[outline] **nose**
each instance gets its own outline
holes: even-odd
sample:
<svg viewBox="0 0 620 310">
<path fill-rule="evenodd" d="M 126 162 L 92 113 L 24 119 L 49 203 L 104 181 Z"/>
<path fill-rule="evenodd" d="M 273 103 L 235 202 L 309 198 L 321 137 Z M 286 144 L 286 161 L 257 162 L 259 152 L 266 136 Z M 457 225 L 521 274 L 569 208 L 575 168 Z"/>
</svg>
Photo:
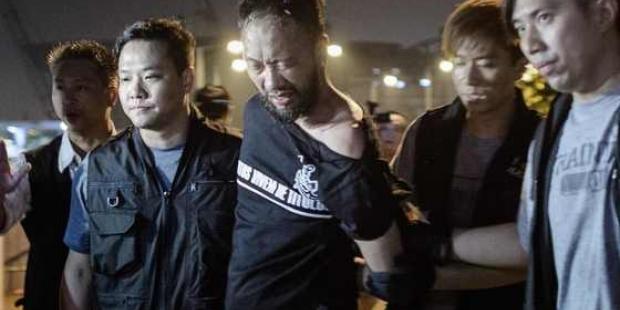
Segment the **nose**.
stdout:
<svg viewBox="0 0 620 310">
<path fill-rule="evenodd" d="M 529 55 L 533 55 L 540 52 L 544 49 L 544 44 L 541 38 L 539 31 L 534 27 L 525 27 L 520 37 L 520 47 L 524 54 Z"/>
<path fill-rule="evenodd" d="M 67 87 L 64 91 L 60 92 L 61 98 L 64 105 L 69 105 L 73 104 L 76 100 L 76 91 L 71 88 L 72 87 Z"/>
<path fill-rule="evenodd" d="M 135 78 L 130 81 L 129 80 L 128 90 L 128 94 L 130 99 L 142 99 L 146 98 L 147 93 L 141 80 L 142 79 Z"/>
<path fill-rule="evenodd" d="M 478 83 L 478 82 L 481 78 L 481 74 L 479 69 L 472 61 L 463 67 L 462 78 L 470 85 L 474 84 L 474 85 Z"/>
<path fill-rule="evenodd" d="M 264 88 L 267 90 L 279 89 L 283 84 L 284 81 L 283 78 L 280 74 L 277 69 L 270 66 L 266 68 L 265 69 L 263 73 L 263 78 Z"/>
</svg>

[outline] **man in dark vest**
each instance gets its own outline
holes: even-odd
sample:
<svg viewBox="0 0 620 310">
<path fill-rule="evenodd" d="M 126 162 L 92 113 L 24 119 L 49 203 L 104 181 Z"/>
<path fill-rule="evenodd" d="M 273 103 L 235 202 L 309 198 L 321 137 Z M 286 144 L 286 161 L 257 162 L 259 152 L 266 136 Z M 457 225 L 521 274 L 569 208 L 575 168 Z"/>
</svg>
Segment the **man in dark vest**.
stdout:
<svg viewBox="0 0 620 310">
<path fill-rule="evenodd" d="M 115 52 L 118 61 L 119 83 L 119 98 L 124 111 L 133 125 L 106 144 L 90 153 L 76 175 L 70 217 L 65 239 L 70 251 L 65 268 L 62 304 L 67 309 L 163 309 L 222 309 L 226 283 L 226 273 L 230 252 L 236 193 L 235 177 L 240 139 L 212 129 L 190 107 L 189 97 L 193 84 L 193 66 L 195 43 L 193 37 L 179 22 L 167 19 L 150 19 L 137 22 L 125 29 L 116 42 Z"/>
<path fill-rule="evenodd" d="M 61 276 L 68 250 L 62 241 L 69 214 L 69 206 L 71 181 L 80 162 L 86 153 L 107 140 L 114 133 L 114 127 L 110 117 L 111 109 L 115 102 L 116 94 L 116 64 L 111 54 L 104 46 L 92 41 L 78 41 L 59 44 L 49 52 L 48 63 L 52 78 L 52 102 L 54 110 L 59 119 L 68 127 L 64 134 L 55 138 L 49 143 L 25 154 L 25 158 L 18 160 L 17 172 L 12 175 L 8 166 L 5 145 L 0 145 L 0 170 L 2 174 L 0 185 L 0 197 L 6 198 L 0 211 L 0 224 L 4 233 L 20 220 L 30 243 L 23 304 L 25 309 L 37 309 L 46 310 L 58 308 L 58 295 Z M 29 177 L 21 179 L 26 173 Z"/>
<path fill-rule="evenodd" d="M 501 8 L 496 0 L 471 0 L 463 3 L 451 14 L 444 29 L 442 47 L 445 56 L 454 63 L 453 81 L 458 97 L 451 104 L 425 113 L 409 127 L 393 165 L 395 172 L 413 186 L 419 208 L 427 214 L 431 223 L 435 242 L 434 251 L 437 279 L 427 309 L 521 309 L 523 298 L 526 257 L 520 246 L 515 223 L 528 146 L 539 120 L 535 112 L 527 109 L 520 93 L 515 87 L 515 82 L 522 75 L 524 63 L 522 55 L 503 27 Z"/>
<path fill-rule="evenodd" d="M 324 5 L 322 0 L 300 1 L 267 0 L 263 1 L 246 0 L 240 3 L 240 24 L 249 76 L 259 92 L 246 104 L 244 120 L 244 140 L 241 151 L 237 181 L 239 185 L 238 205 L 226 301 L 226 309 L 357 309 L 357 292 L 350 237 L 357 240 L 370 268 L 375 274 L 400 275 L 408 272 L 396 257 L 403 253 L 399 233 L 394 223 L 396 200 L 387 181 L 389 170 L 386 163 L 379 160 L 378 149 L 370 134 L 371 128 L 360 106 L 333 86 L 325 70 L 327 39 L 325 32 Z M 373 277 L 375 292 L 380 277 Z M 408 290 L 405 297 L 416 296 Z M 405 304 L 409 302 L 399 298 L 397 302 Z M 389 300 L 394 296 L 389 289 Z"/>
</svg>

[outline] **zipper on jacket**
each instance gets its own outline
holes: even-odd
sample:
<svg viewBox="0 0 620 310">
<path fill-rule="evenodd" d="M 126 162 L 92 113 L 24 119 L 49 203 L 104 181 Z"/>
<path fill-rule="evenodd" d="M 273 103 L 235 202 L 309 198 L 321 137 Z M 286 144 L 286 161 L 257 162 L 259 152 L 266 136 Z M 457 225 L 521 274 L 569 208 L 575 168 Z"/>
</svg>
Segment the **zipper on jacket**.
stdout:
<svg viewBox="0 0 620 310">
<path fill-rule="evenodd" d="M 162 210 L 163 214 L 161 224 L 162 224 L 161 228 L 163 229 L 163 245 L 160 250 L 161 251 L 168 248 L 168 229 L 166 221 L 168 214 L 169 207 L 172 194 L 170 190 L 164 190 L 163 193 L 164 205 Z M 161 309 L 165 310 L 168 309 L 168 287 L 167 282 L 169 277 L 168 274 L 168 266 L 169 262 L 167 258 L 167 255 L 163 255 L 163 261 L 161 266 L 162 270 L 163 286 L 163 295 L 164 302 Z"/>
</svg>

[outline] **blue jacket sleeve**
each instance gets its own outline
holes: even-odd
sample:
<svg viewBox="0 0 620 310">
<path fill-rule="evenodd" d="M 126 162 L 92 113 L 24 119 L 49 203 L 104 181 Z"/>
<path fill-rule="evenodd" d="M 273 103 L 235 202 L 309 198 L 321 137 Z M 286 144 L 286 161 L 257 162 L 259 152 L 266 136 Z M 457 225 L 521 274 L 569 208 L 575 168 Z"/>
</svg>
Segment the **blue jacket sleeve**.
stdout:
<svg viewBox="0 0 620 310">
<path fill-rule="evenodd" d="M 84 254 L 88 254 L 90 251 L 90 229 L 85 205 L 86 201 L 87 175 L 87 158 L 85 158 L 80 168 L 77 170 L 73 180 L 70 211 L 69 218 L 63 241 L 72 250 Z"/>
</svg>

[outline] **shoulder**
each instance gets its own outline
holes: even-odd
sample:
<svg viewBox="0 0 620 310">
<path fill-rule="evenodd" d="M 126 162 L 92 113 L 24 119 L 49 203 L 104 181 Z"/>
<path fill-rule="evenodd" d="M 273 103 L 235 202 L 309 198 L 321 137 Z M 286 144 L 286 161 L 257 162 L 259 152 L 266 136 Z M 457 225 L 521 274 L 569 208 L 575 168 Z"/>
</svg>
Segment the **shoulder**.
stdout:
<svg viewBox="0 0 620 310">
<path fill-rule="evenodd" d="M 188 142 L 192 148 L 196 148 L 197 152 L 195 154 L 200 157 L 208 157 L 210 163 L 230 172 L 236 172 L 236 166 L 239 156 L 241 144 L 241 138 L 225 131 L 220 128 L 209 126 L 209 124 L 205 122 L 198 123 L 197 134 L 191 134 L 190 139 Z"/>
<path fill-rule="evenodd" d="M 430 126 L 441 126 L 440 124 L 444 121 L 452 119 L 457 116 L 458 110 L 457 112 L 458 107 L 454 103 L 427 110 L 419 116 L 413 121 L 409 124 L 405 131 L 403 140 L 407 143 L 414 143 L 414 142 L 419 134 L 425 135 L 427 131 L 420 128 Z"/>
<path fill-rule="evenodd" d="M 63 134 L 62 134 L 55 137 L 49 142 L 43 145 L 31 150 L 24 153 L 25 156 L 29 161 L 33 159 L 57 154 L 60 148 L 61 143 Z"/>
<path fill-rule="evenodd" d="M 88 155 L 91 161 L 96 162 L 101 160 L 106 161 L 123 153 L 128 151 L 127 144 L 135 130 L 132 126 L 130 126 L 112 137 L 106 142 L 98 146 L 91 151 Z"/>
<path fill-rule="evenodd" d="M 235 150 L 239 149 L 241 145 L 241 136 L 230 131 L 226 127 L 211 123 L 205 120 L 202 120 L 199 125 L 200 139 L 205 138 L 210 141 L 206 142 L 206 143 L 213 147 L 214 146 L 220 146 L 226 149 L 230 149 Z"/>
<path fill-rule="evenodd" d="M 46 144 L 32 150 L 25 152 L 23 156 L 27 162 L 31 165 L 31 169 L 29 175 L 31 182 L 37 180 L 46 180 L 48 177 L 51 171 L 50 167 L 57 167 L 58 156 L 62 139 L 62 135 L 59 135 Z"/>
<path fill-rule="evenodd" d="M 350 99 L 344 99 L 345 103 L 341 107 L 334 118 L 331 122 L 322 136 L 324 137 L 324 143 L 331 149 L 337 153 L 350 158 L 357 159 L 361 158 L 364 152 L 365 147 L 368 141 L 366 141 L 367 133 L 368 128 L 364 125 L 364 111 L 357 103 Z"/>
<path fill-rule="evenodd" d="M 260 94 L 256 94 L 254 95 L 248 99 L 244 108 L 244 118 L 246 118 L 254 116 L 254 114 L 259 112 L 262 108 L 261 103 L 261 96 Z"/>
<path fill-rule="evenodd" d="M 464 108 L 458 96 L 454 101 L 448 104 L 430 109 L 423 113 L 418 119 L 420 121 L 432 122 L 449 121 L 456 119 L 464 112 Z"/>
</svg>

